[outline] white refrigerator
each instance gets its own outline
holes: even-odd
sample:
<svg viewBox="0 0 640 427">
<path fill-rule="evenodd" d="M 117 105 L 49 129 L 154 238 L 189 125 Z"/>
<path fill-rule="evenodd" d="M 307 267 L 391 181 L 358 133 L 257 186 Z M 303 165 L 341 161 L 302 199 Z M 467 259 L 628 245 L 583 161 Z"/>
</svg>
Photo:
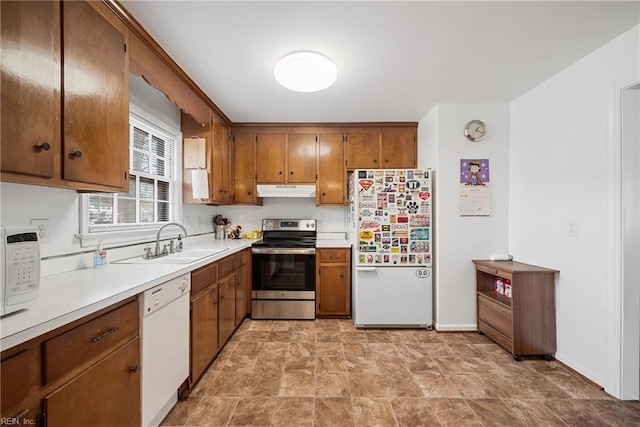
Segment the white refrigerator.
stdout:
<svg viewBox="0 0 640 427">
<path fill-rule="evenodd" d="M 433 321 L 432 268 L 432 206 L 433 194 L 431 169 L 406 169 L 394 170 L 372 169 L 368 170 L 355 170 L 349 178 L 349 199 L 347 219 L 347 227 L 353 250 L 353 270 L 352 315 L 356 327 L 423 327 L 431 330 Z"/>
</svg>

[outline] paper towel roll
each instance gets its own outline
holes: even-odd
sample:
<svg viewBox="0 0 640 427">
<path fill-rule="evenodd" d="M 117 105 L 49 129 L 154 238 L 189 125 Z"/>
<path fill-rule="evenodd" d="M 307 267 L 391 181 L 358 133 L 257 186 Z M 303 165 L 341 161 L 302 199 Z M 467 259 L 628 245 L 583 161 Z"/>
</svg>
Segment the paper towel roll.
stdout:
<svg viewBox="0 0 640 427">
<path fill-rule="evenodd" d="M 493 261 L 509 261 L 513 260 L 513 256 L 508 254 L 493 254 L 495 255 L 491 255 L 489 259 Z"/>
<path fill-rule="evenodd" d="M 203 169 L 198 169 L 196 170 L 192 170 L 192 197 L 195 199 L 205 199 L 209 198 L 208 174 L 207 170 Z"/>
</svg>

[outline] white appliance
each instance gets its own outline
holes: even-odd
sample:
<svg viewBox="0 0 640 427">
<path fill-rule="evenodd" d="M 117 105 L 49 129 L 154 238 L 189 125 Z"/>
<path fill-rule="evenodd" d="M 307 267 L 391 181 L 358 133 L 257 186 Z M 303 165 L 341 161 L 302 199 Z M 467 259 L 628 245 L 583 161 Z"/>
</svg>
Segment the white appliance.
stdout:
<svg viewBox="0 0 640 427">
<path fill-rule="evenodd" d="M 40 253 L 37 227 L 6 227 L 1 227 L 0 258 L 2 263 L 0 291 L 0 316 L 15 312 L 28 306 L 36 301 L 38 296 L 40 277 Z"/>
<path fill-rule="evenodd" d="M 409 169 L 394 170 L 373 169 L 369 170 L 355 170 L 349 178 L 348 230 L 353 249 L 353 275 L 352 314 L 356 327 L 424 327 L 431 330 L 433 321 L 432 268 L 432 200 L 431 170 Z"/>
<path fill-rule="evenodd" d="M 189 297 L 191 281 L 191 274 L 185 274 L 146 291 L 142 296 L 141 313 L 141 348 L 142 370 L 142 427 L 158 426 L 178 400 L 177 389 L 189 376 Z"/>
</svg>

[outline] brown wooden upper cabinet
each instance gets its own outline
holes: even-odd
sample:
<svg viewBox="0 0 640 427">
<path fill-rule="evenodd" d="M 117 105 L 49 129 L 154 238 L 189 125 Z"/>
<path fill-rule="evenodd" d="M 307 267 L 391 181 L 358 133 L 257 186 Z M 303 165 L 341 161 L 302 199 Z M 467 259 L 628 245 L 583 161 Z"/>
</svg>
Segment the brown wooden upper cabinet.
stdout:
<svg viewBox="0 0 640 427">
<path fill-rule="evenodd" d="M 255 135 L 251 133 L 239 133 L 234 135 L 232 139 L 234 164 L 233 162 L 234 182 L 234 204 L 239 204 L 262 205 L 262 199 L 257 197 L 255 176 L 256 168 Z"/>
<path fill-rule="evenodd" d="M 380 142 L 378 133 L 349 133 L 346 137 L 346 157 L 348 169 L 361 169 L 380 168 L 379 161 Z"/>
<path fill-rule="evenodd" d="M 317 138 L 315 133 L 257 133 L 256 138 L 256 183 L 316 183 L 316 146 Z"/>
<path fill-rule="evenodd" d="M 213 204 L 228 204 L 232 203 L 233 196 L 232 175 L 231 166 L 232 168 L 232 161 L 230 131 L 229 127 L 225 124 L 214 119 L 213 128 L 212 172 L 211 177 L 211 182 L 212 192 L 211 196 Z"/>
<path fill-rule="evenodd" d="M 381 133 L 380 146 L 380 168 L 417 168 L 417 129 L 412 129 L 399 132 L 385 132 Z"/>
<path fill-rule="evenodd" d="M 181 118 L 181 126 L 183 137 L 187 142 L 183 143 L 183 159 L 199 157 L 197 145 L 188 144 L 188 139 L 200 138 L 205 140 L 204 155 L 204 168 L 208 171 L 209 183 L 209 197 L 204 199 L 194 199 L 192 191 L 192 170 L 196 169 L 185 163 L 183 170 L 183 203 L 197 203 L 221 205 L 232 203 L 233 190 L 231 182 L 231 145 L 229 129 L 227 125 L 218 121 L 212 112 L 208 123 L 198 123 L 189 115 L 182 111 Z"/>
<path fill-rule="evenodd" d="M 129 149 L 128 137 L 129 91 L 129 57 L 126 48 L 129 36 L 128 28 L 102 2 L 39 2 L 3 1 L 0 6 L 2 42 L 1 122 L 2 180 L 24 183 L 90 190 L 128 191 Z"/>
<path fill-rule="evenodd" d="M 346 164 L 348 170 L 362 169 L 413 168 L 417 167 L 417 125 L 409 125 L 401 127 L 381 128 L 374 128 L 366 130 L 349 132 L 346 137 Z"/>
<path fill-rule="evenodd" d="M 318 143 L 318 173 L 316 197 L 316 205 L 344 205 L 346 201 L 346 175 L 344 145 L 344 133 L 320 133 Z"/>
</svg>

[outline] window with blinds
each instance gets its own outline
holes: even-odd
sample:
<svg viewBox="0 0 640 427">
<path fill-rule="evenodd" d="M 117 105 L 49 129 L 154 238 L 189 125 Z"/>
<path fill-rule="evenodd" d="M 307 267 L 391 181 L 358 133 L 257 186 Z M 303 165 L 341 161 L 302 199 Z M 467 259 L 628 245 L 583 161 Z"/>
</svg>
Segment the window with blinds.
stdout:
<svg viewBox="0 0 640 427">
<path fill-rule="evenodd" d="M 111 229 L 133 228 L 170 222 L 175 215 L 174 177 L 175 173 L 175 138 L 167 134 L 160 129 L 131 115 L 129 128 L 130 148 L 130 180 L 128 193 L 91 193 L 88 198 L 88 217 L 89 231 L 107 231 Z"/>
</svg>

